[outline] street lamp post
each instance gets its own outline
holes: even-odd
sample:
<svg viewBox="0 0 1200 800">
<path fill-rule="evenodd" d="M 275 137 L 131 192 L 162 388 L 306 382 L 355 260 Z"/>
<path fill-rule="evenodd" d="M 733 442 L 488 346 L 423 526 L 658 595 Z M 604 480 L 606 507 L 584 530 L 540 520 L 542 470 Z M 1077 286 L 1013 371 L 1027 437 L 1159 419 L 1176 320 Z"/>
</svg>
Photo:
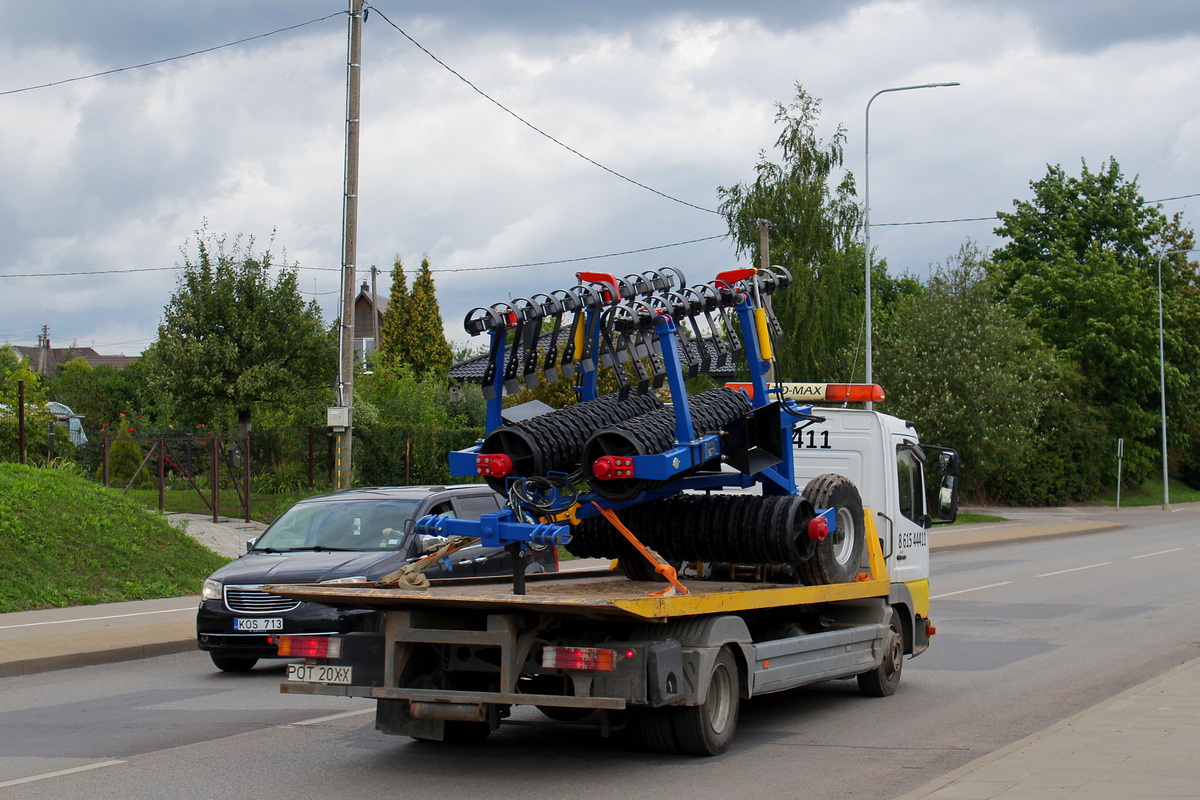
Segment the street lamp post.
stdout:
<svg viewBox="0 0 1200 800">
<path fill-rule="evenodd" d="M 1158 307 L 1159 329 L 1160 369 L 1161 434 L 1162 444 L 1163 509 L 1165 511 L 1170 511 L 1168 473 L 1168 458 L 1166 416 L 1165 365 L 1164 344 L 1163 305 L 1162 278 L 1162 260 L 1167 255 L 1200 251 L 1200 249 L 1179 249 L 1161 252 L 1158 259 Z"/>
<path fill-rule="evenodd" d="M 869 114 L 871 105 L 878 96 L 885 93 L 921 89 L 959 86 L 959 82 L 947 82 L 889 88 L 876 92 L 867 103 L 865 115 L 865 149 L 864 172 L 865 213 L 864 226 L 866 255 L 865 278 L 865 359 L 866 383 L 873 383 L 872 360 L 872 322 L 871 273 L 870 220 L 869 182 Z M 873 403 L 869 401 L 865 404 L 867 409 L 873 409 Z"/>
</svg>

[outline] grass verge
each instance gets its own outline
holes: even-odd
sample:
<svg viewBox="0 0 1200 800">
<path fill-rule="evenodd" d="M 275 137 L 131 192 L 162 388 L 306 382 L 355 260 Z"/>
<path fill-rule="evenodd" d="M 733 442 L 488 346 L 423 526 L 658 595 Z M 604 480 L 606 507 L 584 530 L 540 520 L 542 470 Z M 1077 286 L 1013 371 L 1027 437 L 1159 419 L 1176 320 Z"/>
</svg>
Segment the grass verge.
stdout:
<svg viewBox="0 0 1200 800">
<path fill-rule="evenodd" d="M 316 495 L 329 493 L 331 489 L 317 489 L 275 494 L 251 494 L 251 519 L 269 525 L 284 511 L 300 499 Z M 188 487 L 184 489 L 174 489 L 164 492 L 164 511 L 170 513 L 180 513 L 211 514 L 211 508 L 194 489 Z M 244 517 L 244 510 L 236 490 L 226 489 L 220 492 L 220 515 L 236 519 Z M 137 506 L 150 509 L 158 509 L 158 488 L 146 489 L 132 489 L 124 496 Z M 112 489 L 119 496 L 122 489 Z"/>
<path fill-rule="evenodd" d="M 198 593 L 205 577 L 228 560 L 208 550 L 154 512 L 145 511 L 137 502 L 66 471 L 0 463 L 0 612 L 179 596 Z"/>
<path fill-rule="evenodd" d="M 954 523 L 955 525 L 962 524 L 970 524 L 990 522 L 1000 522 L 1007 521 L 1005 517 L 982 513 L 970 512 L 959 512 Z"/>
<path fill-rule="evenodd" d="M 1147 480 L 1139 486 L 1123 485 L 1119 502 L 1122 507 L 1139 507 L 1161 505 L 1163 501 L 1163 484 L 1161 478 Z M 1172 479 L 1169 485 L 1169 497 L 1171 503 L 1193 502 L 1200 501 L 1200 490 L 1194 489 L 1179 481 Z M 1098 505 L 1116 506 L 1116 488 L 1111 488 L 1097 495 L 1092 502 Z"/>
</svg>

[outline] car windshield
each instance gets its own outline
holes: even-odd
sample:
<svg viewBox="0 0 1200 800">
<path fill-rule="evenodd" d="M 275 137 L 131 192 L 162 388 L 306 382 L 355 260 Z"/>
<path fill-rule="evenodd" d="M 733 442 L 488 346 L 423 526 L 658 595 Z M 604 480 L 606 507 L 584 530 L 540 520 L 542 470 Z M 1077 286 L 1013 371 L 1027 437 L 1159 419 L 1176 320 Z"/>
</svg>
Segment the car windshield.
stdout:
<svg viewBox="0 0 1200 800">
<path fill-rule="evenodd" d="M 374 551 L 399 549 L 404 538 L 405 526 L 418 508 L 419 500 L 360 500 L 332 500 L 298 504 L 285 511 L 256 541 L 253 549 L 259 551 L 291 552 L 303 550 L 329 550 Z"/>
</svg>

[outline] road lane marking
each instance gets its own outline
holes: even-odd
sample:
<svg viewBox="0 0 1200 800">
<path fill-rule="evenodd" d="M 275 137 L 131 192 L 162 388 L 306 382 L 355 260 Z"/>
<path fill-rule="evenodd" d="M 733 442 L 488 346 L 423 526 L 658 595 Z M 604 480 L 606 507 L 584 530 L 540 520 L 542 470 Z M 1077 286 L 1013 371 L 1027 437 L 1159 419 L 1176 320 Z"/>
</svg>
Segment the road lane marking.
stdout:
<svg viewBox="0 0 1200 800">
<path fill-rule="evenodd" d="M 965 593 L 971 592 L 1008 585 L 1013 581 L 1002 581 L 1004 582 L 995 583 L 947 593 L 931 596 L 929 600 L 939 599 Z"/>
<path fill-rule="evenodd" d="M 0 788 L 4 788 L 17 785 L 29 783 L 45 779 L 67 775 L 125 763 L 127 762 L 123 760 L 114 760 L 77 767 L 16 779 L 0 782 Z"/>
<path fill-rule="evenodd" d="M 1041 578 L 1059 575 L 1099 567 L 1109 565 L 1113 562 L 1100 562 L 1100 563 L 1084 566 L 1056 571 L 1040 574 L 1034 577 Z"/>
<path fill-rule="evenodd" d="M 363 715 L 375 712 L 376 708 L 367 708 L 358 710 L 343 712 L 288 724 L 279 727 L 302 726 L 313 725 L 355 716 Z"/>
<path fill-rule="evenodd" d="M 1179 547 L 1147 554 L 1131 557 L 1130 560 L 1134 560 L 1175 552 L 1182 551 L 1183 547 Z"/>
<path fill-rule="evenodd" d="M 133 617 L 147 615 L 184 612 L 183 611 L 196 612 L 196 606 L 190 606 L 185 608 L 179 608 L 112 615 L 69 619 L 44 621 L 0 626 L 0 630 L 7 629 L 30 627 L 43 625 L 62 624 L 78 622 L 84 622 Z"/>
</svg>

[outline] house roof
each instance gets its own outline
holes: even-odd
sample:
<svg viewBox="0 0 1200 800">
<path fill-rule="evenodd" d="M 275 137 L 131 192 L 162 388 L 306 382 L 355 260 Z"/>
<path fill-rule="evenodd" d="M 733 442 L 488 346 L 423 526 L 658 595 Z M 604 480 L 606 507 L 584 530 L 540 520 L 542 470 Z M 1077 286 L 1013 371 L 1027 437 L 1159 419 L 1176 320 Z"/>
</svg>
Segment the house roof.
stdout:
<svg viewBox="0 0 1200 800">
<path fill-rule="evenodd" d="M 452 366 L 449 373 L 451 379 L 465 382 L 482 383 L 488 364 L 489 355 L 485 353 L 457 363 Z M 732 380 L 735 376 L 735 362 L 729 358 L 723 366 L 717 367 L 717 350 L 710 340 L 703 340 L 702 344 L 706 349 L 710 358 L 710 367 L 705 373 L 719 381 Z M 694 359 L 698 357 L 695 340 L 689 339 L 680 336 L 675 338 L 677 350 L 681 355 L 684 347 L 689 347 Z M 542 332 L 538 341 L 539 362 L 549 347 L 549 343 L 552 333 Z M 518 344 L 517 357 L 519 365 L 524 363 L 525 351 L 523 344 Z M 560 348 L 563 341 L 560 334 Z"/>
<path fill-rule="evenodd" d="M 69 347 L 65 348 L 49 348 L 45 374 L 54 375 L 61 364 L 81 356 L 91 367 L 106 366 L 119 370 L 137 360 L 140 356 L 110 355 L 102 355 L 89 347 Z M 21 356 L 29 359 L 32 369 L 38 369 L 42 349 L 36 346 L 27 346 L 13 345 L 14 350 Z"/>
</svg>

